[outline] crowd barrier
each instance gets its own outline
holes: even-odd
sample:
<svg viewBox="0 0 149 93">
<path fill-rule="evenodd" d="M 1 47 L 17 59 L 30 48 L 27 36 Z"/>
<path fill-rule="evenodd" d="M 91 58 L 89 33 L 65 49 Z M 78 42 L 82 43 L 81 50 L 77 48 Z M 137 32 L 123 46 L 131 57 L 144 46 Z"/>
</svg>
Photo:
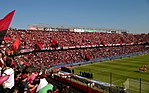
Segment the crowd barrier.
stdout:
<svg viewBox="0 0 149 93">
<path fill-rule="evenodd" d="M 64 83 L 65 84 L 71 85 L 71 87 L 74 87 L 84 92 L 85 93 L 103 93 L 99 91 L 94 89 L 89 86 L 87 85 L 89 84 L 84 85 L 76 82 L 74 82 L 70 79 L 72 78 L 68 79 L 69 78 L 65 79 L 67 78 L 57 77 L 57 80 Z"/>
</svg>

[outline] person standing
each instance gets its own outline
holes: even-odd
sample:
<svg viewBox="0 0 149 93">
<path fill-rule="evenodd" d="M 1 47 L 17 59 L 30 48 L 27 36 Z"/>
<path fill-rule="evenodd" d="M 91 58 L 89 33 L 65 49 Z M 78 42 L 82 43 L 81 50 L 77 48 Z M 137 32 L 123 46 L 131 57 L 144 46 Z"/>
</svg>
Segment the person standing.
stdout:
<svg viewBox="0 0 149 93">
<path fill-rule="evenodd" d="M 2 71 L 4 66 L 3 55 L 0 51 L 0 76 L 2 76 Z"/>
<path fill-rule="evenodd" d="M 13 90 L 12 92 L 14 85 L 14 80 L 15 82 L 14 77 L 14 71 L 11 67 L 12 59 L 7 57 L 4 61 L 5 67 L 4 66 L 5 69 L 2 75 L 3 76 L 10 75 L 8 79 L 2 84 L 3 86 L 3 93 L 13 93 Z"/>
</svg>

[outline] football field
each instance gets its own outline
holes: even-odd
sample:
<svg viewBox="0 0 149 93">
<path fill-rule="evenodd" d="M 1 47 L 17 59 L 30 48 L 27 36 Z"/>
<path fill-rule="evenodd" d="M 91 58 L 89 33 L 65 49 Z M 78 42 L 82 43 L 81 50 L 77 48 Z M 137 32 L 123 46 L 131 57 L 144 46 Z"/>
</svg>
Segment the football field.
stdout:
<svg viewBox="0 0 149 93">
<path fill-rule="evenodd" d="M 79 74 L 81 70 L 81 72 L 86 72 L 93 73 L 93 79 L 96 80 L 109 83 L 111 82 L 112 84 L 123 87 L 125 86 L 126 87 L 135 93 L 139 93 L 141 89 L 141 93 L 149 93 L 149 60 L 149 55 L 147 54 L 145 55 L 143 55 L 131 57 L 119 59 L 108 61 L 103 62 L 95 63 L 74 67 L 75 74 Z M 141 72 L 137 69 L 140 67 L 144 65 L 146 65 L 148 70 L 145 72 Z"/>
</svg>

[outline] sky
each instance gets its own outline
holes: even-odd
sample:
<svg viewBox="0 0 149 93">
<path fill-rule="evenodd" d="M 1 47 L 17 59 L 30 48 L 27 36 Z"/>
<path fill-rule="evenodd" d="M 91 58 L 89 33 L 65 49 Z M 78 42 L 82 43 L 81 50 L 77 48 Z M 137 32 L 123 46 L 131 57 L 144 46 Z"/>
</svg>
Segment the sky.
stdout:
<svg viewBox="0 0 149 93">
<path fill-rule="evenodd" d="M 0 19 L 2 19 L 5 15 L 14 10 L 16 10 L 16 12 L 12 21 L 11 26 L 11 27 L 23 29 L 27 29 L 27 26 L 31 24 L 43 24 L 62 25 L 83 26 L 87 27 L 108 28 L 120 29 L 124 29 L 129 31 L 129 33 L 149 33 L 149 0 L 0 0 Z"/>
</svg>

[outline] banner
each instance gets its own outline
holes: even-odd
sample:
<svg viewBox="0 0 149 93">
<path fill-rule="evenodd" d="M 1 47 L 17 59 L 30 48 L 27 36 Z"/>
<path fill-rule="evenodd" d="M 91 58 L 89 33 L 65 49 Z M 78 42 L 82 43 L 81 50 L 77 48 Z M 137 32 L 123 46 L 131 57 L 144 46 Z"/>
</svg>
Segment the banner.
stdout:
<svg viewBox="0 0 149 93">
<path fill-rule="evenodd" d="M 0 19 L 0 44 L 1 46 L 1 42 L 2 42 L 5 35 L 9 27 L 15 12 L 15 10 L 13 11 L 8 14 L 2 19 Z"/>
</svg>

